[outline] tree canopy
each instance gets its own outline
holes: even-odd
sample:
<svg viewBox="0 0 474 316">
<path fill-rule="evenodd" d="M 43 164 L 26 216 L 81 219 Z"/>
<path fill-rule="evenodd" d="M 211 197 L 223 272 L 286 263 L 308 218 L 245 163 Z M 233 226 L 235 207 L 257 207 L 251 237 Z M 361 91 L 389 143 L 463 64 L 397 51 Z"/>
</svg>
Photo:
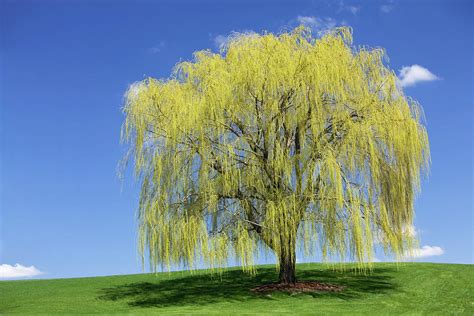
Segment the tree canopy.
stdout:
<svg viewBox="0 0 474 316">
<path fill-rule="evenodd" d="M 169 79 L 146 79 L 131 86 L 125 98 L 123 137 L 130 145 L 136 172 L 142 184 L 138 213 L 139 246 L 143 256 L 148 256 L 152 267 L 182 264 L 191 268 L 202 261 L 212 268 L 226 266 L 228 258 L 237 255 L 244 269 L 252 271 L 255 257 L 261 248 L 271 249 L 279 259 L 280 272 L 284 264 L 294 271 L 295 251 L 300 246 L 306 256 L 318 251 L 324 257 L 355 260 L 363 266 L 370 264 L 376 238 L 386 251 L 400 257 L 411 247 L 413 240 L 406 230 L 414 218 L 414 198 L 420 187 L 420 176 L 428 170 L 430 158 L 427 132 L 422 123 L 421 107 L 398 87 L 396 74 L 386 64 L 384 49 L 353 46 L 351 28 L 337 28 L 321 37 L 315 37 L 303 26 L 280 34 L 236 34 L 220 52 L 197 51 L 193 60 L 179 63 Z"/>
</svg>

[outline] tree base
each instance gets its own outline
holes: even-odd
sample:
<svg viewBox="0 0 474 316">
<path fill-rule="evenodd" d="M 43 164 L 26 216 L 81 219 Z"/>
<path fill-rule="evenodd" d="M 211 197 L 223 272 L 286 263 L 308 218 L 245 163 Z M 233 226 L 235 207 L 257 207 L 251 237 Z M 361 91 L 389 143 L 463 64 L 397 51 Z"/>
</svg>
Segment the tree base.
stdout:
<svg viewBox="0 0 474 316">
<path fill-rule="evenodd" d="M 294 293 L 303 292 L 339 292 L 343 290 L 345 286 L 340 286 L 338 285 L 321 283 L 316 281 L 301 281 L 294 283 L 275 283 L 262 285 L 254 288 L 250 291 L 257 293 L 269 293 L 278 291 L 283 292 L 290 292 Z"/>
</svg>

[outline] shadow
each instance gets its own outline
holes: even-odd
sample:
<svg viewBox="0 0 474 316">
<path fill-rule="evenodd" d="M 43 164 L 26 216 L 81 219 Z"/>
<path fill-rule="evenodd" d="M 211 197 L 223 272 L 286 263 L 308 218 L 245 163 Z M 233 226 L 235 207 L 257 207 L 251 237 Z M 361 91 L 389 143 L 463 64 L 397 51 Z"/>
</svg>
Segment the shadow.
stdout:
<svg viewBox="0 0 474 316">
<path fill-rule="evenodd" d="M 204 305 L 224 301 L 228 302 L 260 300 L 272 300 L 282 296 L 309 295 L 315 298 L 322 297 L 332 297 L 347 300 L 352 300 L 369 294 L 378 294 L 397 290 L 397 286 L 393 283 L 390 275 L 396 269 L 382 268 L 375 269 L 370 275 L 359 275 L 353 270 L 347 270 L 343 272 L 317 269 L 311 270 L 297 270 L 297 280 L 315 280 L 319 282 L 345 286 L 344 290 L 340 292 L 308 292 L 296 294 L 284 293 L 261 294 L 252 292 L 251 289 L 259 285 L 273 282 L 278 278 L 274 267 L 259 268 L 257 276 L 251 276 L 239 270 L 229 270 L 223 273 L 222 277 L 215 274 L 212 278 L 209 274 L 191 275 L 178 277 L 174 274 L 170 275 L 170 279 L 159 279 L 150 274 L 150 281 L 126 284 L 108 288 L 101 289 L 97 299 L 111 301 L 126 300 L 131 307 L 163 307 L 183 305 Z"/>
</svg>

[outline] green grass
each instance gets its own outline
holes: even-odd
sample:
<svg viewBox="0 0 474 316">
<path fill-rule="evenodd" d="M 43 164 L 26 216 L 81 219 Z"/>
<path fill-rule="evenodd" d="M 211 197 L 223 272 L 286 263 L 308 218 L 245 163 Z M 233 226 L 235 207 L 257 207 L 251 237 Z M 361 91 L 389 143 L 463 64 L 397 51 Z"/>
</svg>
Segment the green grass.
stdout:
<svg viewBox="0 0 474 316">
<path fill-rule="evenodd" d="M 215 275 L 212 279 L 205 271 L 199 271 L 192 275 L 187 272 L 129 275 L 87 278 L 46 280 L 0 281 L 0 314 L 21 313 L 44 314 L 59 313 L 63 314 L 84 313 L 125 313 L 129 314 L 150 313 L 175 313 L 186 314 L 190 313 L 211 314 L 324 314 L 328 313 L 365 314 L 423 314 L 430 315 L 463 314 L 474 315 L 474 265 L 433 264 L 425 263 L 407 263 L 399 265 L 388 263 L 377 263 L 373 273 L 367 276 L 354 274 L 350 268 L 343 272 L 336 272 L 321 264 L 298 264 L 297 269 L 297 277 L 301 280 L 318 280 L 322 282 L 344 285 L 347 289 L 338 293 L 306 293 L 296 294 L 276 293 L 270 295 L 256 294 L 248 290 L 258 285 L 274 281 L 277 276 L 274 266 L 261 266 L 256 277 L 251 277 L 234 268 L 225 272 L 221 279 Z"/>
</svg>

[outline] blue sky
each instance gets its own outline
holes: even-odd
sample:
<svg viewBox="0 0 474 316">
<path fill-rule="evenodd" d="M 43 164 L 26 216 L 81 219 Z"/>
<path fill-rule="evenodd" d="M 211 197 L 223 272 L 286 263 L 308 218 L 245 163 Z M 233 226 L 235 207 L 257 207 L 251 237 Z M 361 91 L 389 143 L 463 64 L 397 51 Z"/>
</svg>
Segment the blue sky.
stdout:
<svg viewBox="0 0 474 316">
<path fill-rule="evenodd" d="M 416 203 L 416 232 L 420 240 L 419 261 L 473 263 L 472 130 L 473 108 L 473 4 L 468 1 L 386 1 L 377 2 L 263 1 L 175 2 L 127 1 L 4 1 L 0 2 L 0 35 L 1 177 L 0 276 L 35 276 L 49 278 L 138 273 L 142 271 L 136 248 L 136 228 L 135 215 L 139 189 L 129 172 L 122 183 L 116 174 L 117 164 L 127 149 L 118 141 L 123 117 L 121 110 L 124 92 L 130 84 L 147 76 L 166 77 L 177 61 L 190 59 L 193 51 L 209 48 L 215 51 L 231 32 L 264 31 L 277 32 L 302 22 L 316 30 L 339 25 L 349 25 L 353 28 L 355 44 L 386 48 L 391 69 L 402 72 L 405 93 L 419 101 L 424 106 L 432 153 L 432 170 Z"/>
</svg>

